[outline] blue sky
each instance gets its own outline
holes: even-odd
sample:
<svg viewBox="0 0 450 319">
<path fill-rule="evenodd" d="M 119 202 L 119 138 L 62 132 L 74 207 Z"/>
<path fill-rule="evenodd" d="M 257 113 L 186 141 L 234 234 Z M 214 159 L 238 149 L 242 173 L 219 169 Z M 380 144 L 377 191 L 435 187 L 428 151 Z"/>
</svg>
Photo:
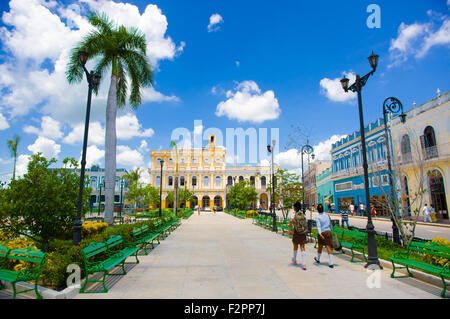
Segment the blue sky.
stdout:
<svg viewBox="0 0 450 319">
<path fill-rule="evenodd" d="M 0 146 L 0 180 L 7 180 L 12 174 L 12 163 L 6 143 L 15 134 L 20 135 L 18 172 L 23 172 L 29 155 L 38 150 L 61 159 L 68 156 L 80 159 L 82 143 L 81 136 L 86 105 L 87 87 L 85 83 L 69 86 L 63 76 L 68 50 L 90 29 L 85 17 L 90 10 L 104 11 L 121 24 L 139 26 L 144 31 L 149 42 L 149 57 L 155 68 L 155 86 L 146 92 L 144 102 L 136 112 L 126 108 L 118 113 L 118 168 L 148 167 L 150 149 L 169 149 L 172 130 L 181 127 L 194 131 L 194 120 L 201 120 L 204 128 L 217 127 L 225 133 L 226 128 L 279 128 L 279 147 L 278 162 L 288 169 L 296 170 L 301 166 L 297 150 L 285 148 L 293 126 L 301 127 L 321 160 L 327 158 L 330 145 L 342 136 L 359 129 L 357 99 L 335 87 L 344 73 L 352 80 L 356 73 L 363 75 L 371 70 L 367 58 L 373 51 L 380 55 L 379 67 L 363 90 L 364 119 L 367 124 L 382 116 L 382 104 L 385 98 L 394 96 L 401 100 L 406 109 L 435 97 L 438 88 L 443 92 L 449 91 L 450 57 L 450 6 L 447 0 L 383 1 L 210 1 L 95 1 L 14 0 L 1 2 L 0 101 Z M 109 81 L 106 77 L 101 84 L 100 96 L 94 97 L 87 163 L 104 165 L 104 112 Z M 381 28 L 369 28 L 366 22 L 371 13 L 367 12 L 368 4 L 377 4 L 381 10 Z"/>
</svg>

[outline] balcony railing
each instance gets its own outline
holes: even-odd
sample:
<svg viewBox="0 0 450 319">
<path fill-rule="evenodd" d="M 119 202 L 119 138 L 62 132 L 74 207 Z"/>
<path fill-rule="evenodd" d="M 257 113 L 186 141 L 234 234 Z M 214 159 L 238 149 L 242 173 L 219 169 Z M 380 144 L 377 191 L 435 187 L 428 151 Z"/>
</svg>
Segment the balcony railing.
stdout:
<svg viewBox="0 0 450 319">
<path fill-rule="evenodd" d="M 448 158 L 450 154 L 449 151 L 450 143 L 445 143 L 447 144 L 442 144 L 429 147 L 421 148 L 421 153 L 422 157 L 420 160 L 418 154 L 414 155 L 413 156 L 413 152 L 410 152 L 402 154 L 396 158 L 398 164 L 404 165 L 411 164 L 415 161 L 424 160 L 422 161 L 427 161 L 435 159 L 444 159 Z"/>
<path fill-rule="evenodd" d="M 432 158 L 436 158 L 439 156 L 438 147 L 436 144 L 435 146 L 427 147 L 426 146 L 423 150 L 423 156 L 425 160 L 432 159 Z"/>
</svg>

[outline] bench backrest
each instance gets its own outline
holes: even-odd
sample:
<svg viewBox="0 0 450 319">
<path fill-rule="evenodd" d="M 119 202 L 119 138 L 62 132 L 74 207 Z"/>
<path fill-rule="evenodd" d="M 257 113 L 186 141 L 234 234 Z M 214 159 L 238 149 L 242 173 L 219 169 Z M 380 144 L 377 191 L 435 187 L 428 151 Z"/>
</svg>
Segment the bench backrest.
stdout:
<svg viewBox="0 0 450 319">
<path fill-rule="evenodd" d="M 407 248 L 408 252 L 414 251 L 414 252 L 433 255 L 448 259 L 450 259 L 450 248 L 439 244 L 434 242 L 423 243 L 421 242 L 410 242 Z"/>
<path fill-rule="evenodd" d="M 108 248 L 109 249 L 110 249 L 117 246 L 122 244 L 124 241 L 123 237 L 120 235 L 113 235 L 105 242 Z"/>
<path fill-rule="evenodd" d="M 6 247 L 1 244 L 0 245 L 0 268 L 3 268 L 3 265 L 6 263 L 7 257 L 9 253 L 10 249 Z"/>
<path fill-rule="evenodd" d="M 26 249 L 14 249 L 10 250 L 8 256 L 7 254 L 7 259 L 10 260 L 17 260 L 22 261 L 39 264 L 39 265 L 43 264 L 44 260 L 46 259 L 47 255 L 46 253 L 42 252 L 31 246 Z"/>
<path fill-rule="evenodd" d="M 107 251 L 108 247 L 107 247 L 106 243 L 91 242 L 88 246 L 81 251 L 81 252 L 83 256 L 86 260 L 90 258 L 100 254 L 106 251 Z"/>
<path fill-rule="evenodd" d="M 361 232 L 362 231 L 352 230 L 345 230 L 343 234 L 343 237 L 347 237 L 364 241 L 368 240 L 367 239 L 367 233 Z"/>
</svg>

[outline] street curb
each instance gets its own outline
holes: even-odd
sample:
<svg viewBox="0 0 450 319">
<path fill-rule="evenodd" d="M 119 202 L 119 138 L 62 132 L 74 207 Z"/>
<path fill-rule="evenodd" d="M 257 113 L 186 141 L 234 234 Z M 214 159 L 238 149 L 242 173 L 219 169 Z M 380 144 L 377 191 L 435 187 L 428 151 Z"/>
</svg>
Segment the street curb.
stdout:
<svg viewBox="0 0 450 319">
<path fill-rule="evenodd" d="M 413 276 L 414 277 L 410 277 L 443 289 L 442 281 L 440 277 L 435 276 L 412 268 L 409 269 Z M 393 269 L 392 262 L 379 258 L 380 263 L 383 268 Z M 352 256 L 351 250 L 343 247 L 342 250 L 344 254 L 350 257 Z M 364 260 L 362 253 L 356 251 L 354 257 L 361 260 Z M 400 272 L 403 275 L 408 275 L 407 270 L 403 269 L 396 269 L 396 273 Z M 315 239 L 312 237 L 308 236 L 310 243 L 314 243 Z M 403 267 L 405 266 L 394 263 L 396 267 Z M 450 282 L 449 280 L 446 280 L 447 284 Z M 391 277 L 391 279 L 397 279 L 392 277 Z"/>
<path fill-rule="evenodd" d="M 450 228 L 450 225 L 445 224 L 431 223 L 427 223 L 418 221 L 417 224 L 417 225 L 421 225 L 439 227 L 446 228 Z M 393 222 L 389 219 L 381 218 L 372 218 L 373 221 L 378 221 Z M 349 216 L 349 220 L 350 218 L 361 219 L 367 219 L 367 217 L 365 216 Z M 340 214 L 332 214 L 328 213 L 329 216 L 340 216 Z M 404 220 L 407 221 L 409 220 Z"/>
<path fill-rule="evenodd" d="M 69 287 L 61 291 L 58 291 L 40 286 L 38 286 L 38 292 L 42 295 L 43 299 L 71 299 L 79 293 L 80 288 L 73 287 Z M 25 282 L 16 283 L 16 290 L 20 292 L 20 291 L 29 289 L 33 289 L 33 290 L 22 294 L 18 294 L 18 296 L 25 296 L 32 299 L 36 299 L 36 295 L 34 291 L 34 285 Z M 6 286 L 5 290 L 13 295 L 13 290 L 12 286 L 9 282 L 1 281 Z"/>
</svg>

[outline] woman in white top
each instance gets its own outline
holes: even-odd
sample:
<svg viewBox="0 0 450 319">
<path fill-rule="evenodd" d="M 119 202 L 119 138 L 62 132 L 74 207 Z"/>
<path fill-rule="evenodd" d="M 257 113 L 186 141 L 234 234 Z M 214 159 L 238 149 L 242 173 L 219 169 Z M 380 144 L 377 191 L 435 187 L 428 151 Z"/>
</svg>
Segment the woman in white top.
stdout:
<svg viewBox="0 0 450 319">
<path fill-rule="evenodd" d="M 316 223 L 318 235 L 317 240 L 318 238 L 318 255 L 314 259 L 316 263 L 320 263 L 320 259 L 322 251 L 323 246 L 326 247 L 329 258 L 329 267 L 334 269 L 333 260 L 332 249 L 331 247 L 332 243 L 331 224 L 330 217 L 323 213 L 323 207 L 321 203 L 317 207 L 319 214 L 316 218 Z"/>
</svg>

